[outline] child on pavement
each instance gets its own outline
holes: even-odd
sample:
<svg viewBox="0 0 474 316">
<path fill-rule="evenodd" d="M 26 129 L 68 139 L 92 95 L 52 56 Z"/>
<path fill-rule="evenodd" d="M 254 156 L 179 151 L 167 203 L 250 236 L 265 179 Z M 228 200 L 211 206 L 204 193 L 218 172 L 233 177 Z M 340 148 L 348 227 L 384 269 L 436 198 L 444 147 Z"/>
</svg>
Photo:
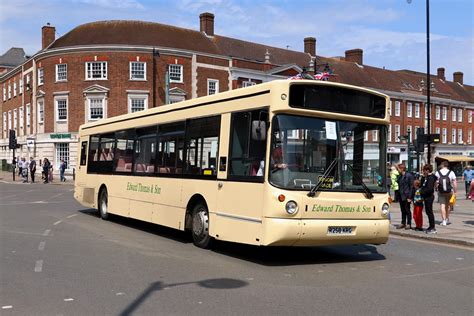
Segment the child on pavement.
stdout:
<svg viewBox="0 0 474 316">
<path fill-rule="evenodd" d="M 418 231 L 423 231 L 423 202 L 423 198 L 421 194 L 421 181 L 417 179 L 418 180 L 414 180 L 414 190 L 415 192 L 413 202 L 414 205 L 413 218 L 415 222 L 415 230 Z"/>
</svg>

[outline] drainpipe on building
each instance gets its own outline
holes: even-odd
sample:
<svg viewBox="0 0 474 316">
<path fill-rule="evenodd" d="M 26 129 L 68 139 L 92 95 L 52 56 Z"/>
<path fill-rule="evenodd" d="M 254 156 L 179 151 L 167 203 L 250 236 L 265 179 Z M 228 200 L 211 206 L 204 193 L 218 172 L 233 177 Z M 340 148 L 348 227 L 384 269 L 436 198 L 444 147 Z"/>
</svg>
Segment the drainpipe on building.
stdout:
<svg viewBox="0 0 474 316">
<path fill-rule="evenodd" d="M 166 71 L 165 76 L 165 104 L 169 104 L 170 103 L 169 86 L 169 81 L 170 83 L 169 77 L 169 73 L 170 72 Z"/>
</svg>

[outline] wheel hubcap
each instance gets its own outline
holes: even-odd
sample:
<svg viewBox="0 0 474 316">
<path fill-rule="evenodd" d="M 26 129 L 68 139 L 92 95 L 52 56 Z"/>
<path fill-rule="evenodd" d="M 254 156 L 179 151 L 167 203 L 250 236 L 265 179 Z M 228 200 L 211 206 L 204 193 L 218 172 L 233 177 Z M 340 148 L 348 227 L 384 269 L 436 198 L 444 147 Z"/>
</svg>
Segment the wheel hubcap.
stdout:
<svg viewBox="0 0 474 316">
<path fill-rule="evenodd" d="M 193 231 L 194 235 L 200 237 L 198 238 L 202 238 L 206 236 L 208 229 L 208 217 L 205 211 L 204 210 L 200 210 L 194 215 L 193 220 Z"/>
<path fill-rule="evenodd" d="M 101 203 L 101 211 L 103 215 L 104 213 L 104 216 L 107 212 L 107 197 L 105 194 L 102 196 Z"/>
</svg>

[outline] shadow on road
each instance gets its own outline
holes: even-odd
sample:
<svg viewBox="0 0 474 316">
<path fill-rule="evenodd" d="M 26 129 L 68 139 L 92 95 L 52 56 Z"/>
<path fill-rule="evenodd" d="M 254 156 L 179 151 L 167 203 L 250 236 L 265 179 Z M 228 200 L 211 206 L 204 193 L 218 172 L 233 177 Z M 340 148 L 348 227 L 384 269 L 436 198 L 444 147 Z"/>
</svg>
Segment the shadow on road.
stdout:
<svg viewBox="0 0 474 316">
<path fill-rule="evenodd" d="M 379 253 L 376 247 L 372 245 L 359 245 L 315 247 L 264 247 L 233 243 L 220 241 L 216 241 L 212 250 L 215 253 L 267 266 L 284 266 L 308 264 L 343 263 L 344 262 L 360 262 L 380 260 L 384 260 L 386 257 Z M 180 243 L 186 244 L 193 243 L 189 233 L 147 222 L 118 216 L 111 216 L 109 221 L 121 225 L 149 233 L 154 235 L 173 240 Z M 97 209 L 85 209 L 79 211 L 87 215 L 98 217 Z"/>
<path fill-rule="evenodd" d="M 240 288 L 248 285 L 248 283 L 244 281 L 236 279 L 224 278 L 218 279 L 208 279 L 200 281 L 178 283 L 172 284 L 166 284 L 159 281 L 152 283 L 130 304 L 118 315 L 125 316 L 132 315 L 153 293 L 168 288 L 192 284 L 197 284 L 198 286 L 206 288 L 223 290 Z"/>
</svg>

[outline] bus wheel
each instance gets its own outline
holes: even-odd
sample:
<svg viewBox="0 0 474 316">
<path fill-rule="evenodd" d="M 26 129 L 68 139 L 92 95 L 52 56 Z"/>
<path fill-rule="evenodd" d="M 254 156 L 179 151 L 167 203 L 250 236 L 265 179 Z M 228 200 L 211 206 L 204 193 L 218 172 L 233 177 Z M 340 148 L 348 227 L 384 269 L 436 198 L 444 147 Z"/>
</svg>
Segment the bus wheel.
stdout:
<svg viewBox="0 0 474 316">
<path fill-rule="evenodd" d="M 99 213 L 100 217 L 104 220 L 106 220 L 109 218 L 108 207 L 108 195 L 107 190 L 108 189 L 104 188 L 100 191 L 99 197 L 99 201 L 98 203 Z"/>
<path fill-rule="evenodd" d="M 211 244 L 212 238 L 209 234 L 209 214 L 206 205 L 202 203 L 198 203 L 193 209 L 192 222 L 192 236 L 194 244 L 198 247 L 203 248 L 209 248 Z"/>
</svg>

